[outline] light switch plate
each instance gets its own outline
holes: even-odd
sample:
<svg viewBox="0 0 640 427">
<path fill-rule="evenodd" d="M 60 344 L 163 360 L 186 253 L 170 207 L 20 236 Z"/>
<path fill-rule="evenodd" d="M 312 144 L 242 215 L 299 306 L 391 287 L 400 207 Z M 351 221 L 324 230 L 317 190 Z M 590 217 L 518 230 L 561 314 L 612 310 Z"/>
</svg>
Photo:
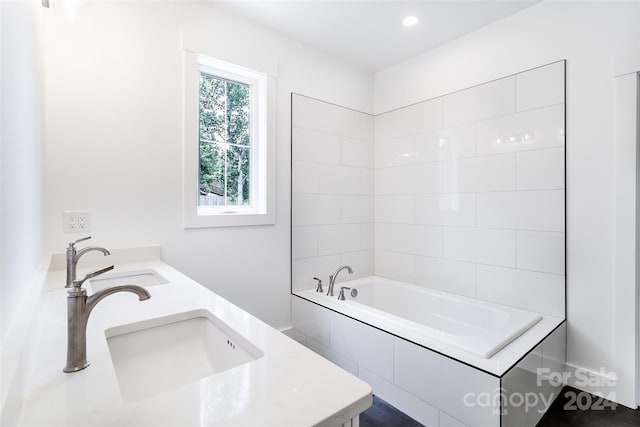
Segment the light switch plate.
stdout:
<svg viewBox="0 0 640 427">
<path fill-rule="evenodd" d="M 91 231 L 91 216 L 90 212 L 86 211 L 63 211 L 63 233 L 85 233 Z"/>
</svg>

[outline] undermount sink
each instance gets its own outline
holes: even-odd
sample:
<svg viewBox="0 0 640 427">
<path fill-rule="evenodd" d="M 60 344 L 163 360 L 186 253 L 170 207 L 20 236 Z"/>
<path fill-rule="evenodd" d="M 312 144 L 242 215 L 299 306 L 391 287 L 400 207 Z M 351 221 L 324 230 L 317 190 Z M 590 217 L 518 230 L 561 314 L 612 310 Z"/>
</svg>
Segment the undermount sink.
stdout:
<svg viewBox="0 0 640 427">
<path fill-rule="evenodd" d="M 182 385 L 202 379 L 256 360 L 265 355 L 262 351 L 208 311 L 203 309 L 172 316 L 111 328 L 105 331 L 109 349 L 123 398 L 129 401 L 136 401 L 162 393 Z"/>
<path fill-rule="evenodd" d="M 144 287 L 148 287 L 170 283 L 169 281 L 153 269 L 146 269 L 148 270 L 143 270 L 105 274 L 91 279 L 90 282 L 93 292 L 97 292 L 111 286 L 128 284 L 131 285 L 136 285 Z"/>
</svg>

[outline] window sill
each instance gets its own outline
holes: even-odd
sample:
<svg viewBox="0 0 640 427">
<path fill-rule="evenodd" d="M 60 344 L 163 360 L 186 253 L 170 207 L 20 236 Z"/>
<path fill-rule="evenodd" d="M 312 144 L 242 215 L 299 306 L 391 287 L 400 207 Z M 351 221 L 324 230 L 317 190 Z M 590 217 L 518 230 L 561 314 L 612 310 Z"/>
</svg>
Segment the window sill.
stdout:
<svg viewBox="0 0 640 427">
<path fill-rule="evenodd" d="M 199 228 L 232 227 L 243 226 L 271 225 L 275 224 L 275 213 L 260 214 L 238 213 L 224 213 L 205 215 L 197 215 L 184 216 L 184 229 Z"/>
</svg>

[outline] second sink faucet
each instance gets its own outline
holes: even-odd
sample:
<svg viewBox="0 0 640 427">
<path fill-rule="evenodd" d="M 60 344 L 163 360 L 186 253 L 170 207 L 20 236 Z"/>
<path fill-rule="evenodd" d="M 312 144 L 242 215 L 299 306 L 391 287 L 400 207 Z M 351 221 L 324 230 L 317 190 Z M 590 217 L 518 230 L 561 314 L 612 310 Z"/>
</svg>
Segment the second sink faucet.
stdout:
<svg viewBox="0 0 640 427">
<path fill-rule="evenodd" d="M 334 292 L 333 291 L 335 283 L 336 280 L 338 275 L 341 271 L 345 269 L 347 270 L 349 274 L 350 274 L 354 273 L 351 267 L 347 265 L 346 265 L 339 267 L 334 273 L 334 274 L 330 276 L 328 289 L 327 294 L 329 296 L 334 296 Z"/>
<path fill-rule="evenodd" d="M 107 249 L 99 247 L 87 247 L 77 251 L 75 244 L 91 239 L 91 235 L 77 240 L 69 244 L 66 250 L 66 283 L 65 288 L 70 288 L 77 279 L 76 277 L 77 265 L 80 258 L 85 254 L 91 251 L 97 251 L 101 252 L 106 256 L 112 254 Z M 85 277 L 83 281 L 90 277 Z"/>
<path fill-rule="evenodd" d="M 101 300 L 110 295 L 121 292 L 130 292 L 136 294 L 141 302 L 152 297 L 147 290 L 139 286 L 133 285 L 124 285 L 112 286 L 88 296 L 82 286 L 86 280 L 90 279 L 113 269 L 113 265 L 97 270 L 88 274 L 81 280 L 76 280 L 76 269 L 79 258 L 84 254 L 90 251 L 99 251 L 106 255 L 111 255 L 107 249 L 96 247 L 88 247 L 77 251 L 74 244 L 90 239 L 90 236 L 69 244 L 66 251 L 67 269 L 67 282 L 66 287 L 70 289 L 67 296 L 67 362 L 62 372 L 68 373 L 80 371 L 88 366 L 86 343 L 86 330 L 89 317 L 93 309 Z"/>
</svg>

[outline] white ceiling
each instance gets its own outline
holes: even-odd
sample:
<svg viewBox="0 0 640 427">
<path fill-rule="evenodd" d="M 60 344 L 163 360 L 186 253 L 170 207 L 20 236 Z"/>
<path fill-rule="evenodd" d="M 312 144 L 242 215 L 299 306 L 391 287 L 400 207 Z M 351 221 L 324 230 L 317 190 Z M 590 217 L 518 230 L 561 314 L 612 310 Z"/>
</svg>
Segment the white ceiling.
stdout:
<svg viewBox="0 0 640 427">
<path fill-rule="evenodd" d="M 229 11 L 265 26 L 272 28 L 293 38 L 374 71 L 382 69 L 438 46 L 537 3 L 542 0 L 509 0 L 489 1 L 479 0 L 417 1 L 343 0 L 339 1 L 319 0 L 260 1 L 224 0 L 217 3 Z M 416 26 L 409 28 L 401 26 L 401 20 L 408 15 L 415 15 L 421 20 Z"/>
</svg>

